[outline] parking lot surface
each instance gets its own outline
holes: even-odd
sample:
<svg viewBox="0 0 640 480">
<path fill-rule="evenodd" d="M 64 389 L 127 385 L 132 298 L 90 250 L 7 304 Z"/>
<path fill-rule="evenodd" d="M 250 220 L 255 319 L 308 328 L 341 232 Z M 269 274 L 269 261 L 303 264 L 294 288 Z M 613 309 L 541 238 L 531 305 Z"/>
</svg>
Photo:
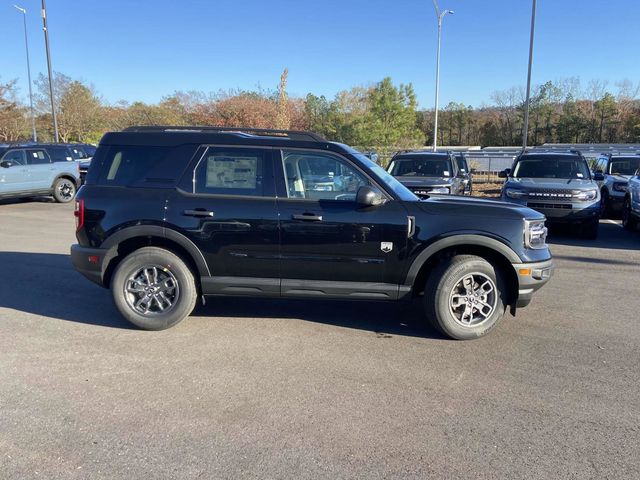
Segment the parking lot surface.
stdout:
<svg viewBox="0 0 640 480">
<path fill-rule="evenodd" d="M 516 318 L 508 316 L 488 337 L 468 342 L 449 341 L 421 324 L 419 309 L 372 303 L 318 302 L 213 298 L 177 327 L 160 333 L 136 330 L 119 317 L 107 292 L 74 272 L 67 251 L 74 239 L 73 206 L 40 201 L 0 203 L 0 479 L 37 478 L 283 478 L 537 478 L 640 478 L 640 232 L 627 233 L 616 222 L 602 221 L 599 241 L 580 240 L 564 232 L 553 232 L 550 240 L 558 269 L 553 279 Z"/>
</svg>

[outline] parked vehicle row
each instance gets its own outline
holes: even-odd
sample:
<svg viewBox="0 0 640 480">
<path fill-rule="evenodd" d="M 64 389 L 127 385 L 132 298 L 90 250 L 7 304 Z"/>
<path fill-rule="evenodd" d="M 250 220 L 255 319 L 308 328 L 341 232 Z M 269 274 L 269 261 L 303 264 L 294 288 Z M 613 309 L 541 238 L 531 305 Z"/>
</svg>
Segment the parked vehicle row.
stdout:
<svg viewBox="0 0 640 480">
<path fill-rule="evenodd" d="M 452 195 L 434 195 L 422 201 L 393 176 L 359 152 L 308 132 L 190 127 L 135 127 L 103 136 L 76 202 L 77 244 L 70 248 L 75 268 L 93 282 L 110 289 L 116 307 L 125 318 L 144 329 L 159 330 L 173 326 L 189 315 L 200 295 L 220 295 L 399 301 L 422 298 L 426 318 L 452 339 L 469 339 L 483 336 L 496 326 L 506 311 L 527 306 L 536 291 L 549 280 L 554 266 L 547 244 L 544 216 L 525 206 Z M 463 191 L 460 169 L 451 154 L 403 154 L 396 157 L 389 171 L 423 179 L 437 173 L 458 191 Z"/>
</svg>

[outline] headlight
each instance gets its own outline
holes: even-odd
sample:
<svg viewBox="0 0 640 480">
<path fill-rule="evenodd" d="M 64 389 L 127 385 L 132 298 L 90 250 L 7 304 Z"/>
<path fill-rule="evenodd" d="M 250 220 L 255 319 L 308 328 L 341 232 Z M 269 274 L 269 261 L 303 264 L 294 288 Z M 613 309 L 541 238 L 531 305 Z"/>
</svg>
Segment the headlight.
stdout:
<svg viewBox="0 0 640 480">
<path fill-rule="evenodd" d="M 515 189 L 511 188 L 507 188 L 505 191 L 506 195 L 511 198 L 518 199 L 527 197 L 527 192 L 523 190 Z"/>
<path fill-rule="evenodd" d="M 581 201 L 585 201 L 594 200 L 597 198 L 598 191 L 596 190 L 590 190 L 588 191 L 584 191 L 580 192 L 575 195 L 575 198 Z"/>
<path fill-rule="evenodd" d="M 527 248 L 536 249 L 541 249 L 546 247 L 547 230 L 544 220 L 528 220 L 524 219 L 525 224 L 524 239 L 526 249 Z"/>
<path fill-rule="evenodd" d="M 448 194 L 449 192 L 449 188 L 445 187 L 439 187 L 429 190 L 430 195 L 431 194 Z"/>
<path fill-rule="evenodd" d="M 613 185 L 613 190 L 620 192 L 627 192 L 628 190 L 628 183 L 626 182 L 615 182 Z"/>
</svg>

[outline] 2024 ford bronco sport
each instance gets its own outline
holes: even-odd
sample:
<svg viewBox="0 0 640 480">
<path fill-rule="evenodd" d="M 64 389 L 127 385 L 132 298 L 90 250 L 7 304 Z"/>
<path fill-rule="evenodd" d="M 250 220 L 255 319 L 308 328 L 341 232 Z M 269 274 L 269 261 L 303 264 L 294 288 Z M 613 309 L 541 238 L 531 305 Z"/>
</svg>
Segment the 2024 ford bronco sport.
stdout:
<svg viewBox="0 0 640 480">
<path fill-rule="evenodd" d="M 509 309 L 527 306 L 533 295 L 551 276 L 553 265 L 545 240 L 544 216 L 528 208 L 501 202 L 460 197 L 432 197 L 422 201 L 376 164 L 357 151 L 306 132 L 196 127 L 134 127 L 103 136 L 79 195 L 76 208 L 78 244 L 70 247 L 74 266 L 89 279 L 111 290 L 116 307 L 125 318 L 143 329 L 158 330 L 173 326 L 191 313 L 199 296 L 222 295 L 399 301 L 423 295 L 426 317 L 445 334 L 456 339 L 478 338 L 490 331 Z"/>
</svg>

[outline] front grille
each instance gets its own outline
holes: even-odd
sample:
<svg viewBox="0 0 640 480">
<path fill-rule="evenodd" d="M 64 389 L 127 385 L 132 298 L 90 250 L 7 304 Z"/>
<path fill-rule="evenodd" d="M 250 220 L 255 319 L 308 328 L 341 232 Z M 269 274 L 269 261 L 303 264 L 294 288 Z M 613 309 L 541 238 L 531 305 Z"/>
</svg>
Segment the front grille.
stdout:
<svg viewBox="0 0 640 480">
<path fill-rule="evenodd" d="M 570 200 L 573 196 L 572 192 L 565 189 L 536 189 L 528 192 L 528 197 L 533 199 L 556 200 Z"/>
<path fill-rule="evenodd" d="M 527 206 L 534 209 L 559 209 L 572 210 L 572 204 L 548 203 L 540 203 L 528 202 Z"/>
</svg>

